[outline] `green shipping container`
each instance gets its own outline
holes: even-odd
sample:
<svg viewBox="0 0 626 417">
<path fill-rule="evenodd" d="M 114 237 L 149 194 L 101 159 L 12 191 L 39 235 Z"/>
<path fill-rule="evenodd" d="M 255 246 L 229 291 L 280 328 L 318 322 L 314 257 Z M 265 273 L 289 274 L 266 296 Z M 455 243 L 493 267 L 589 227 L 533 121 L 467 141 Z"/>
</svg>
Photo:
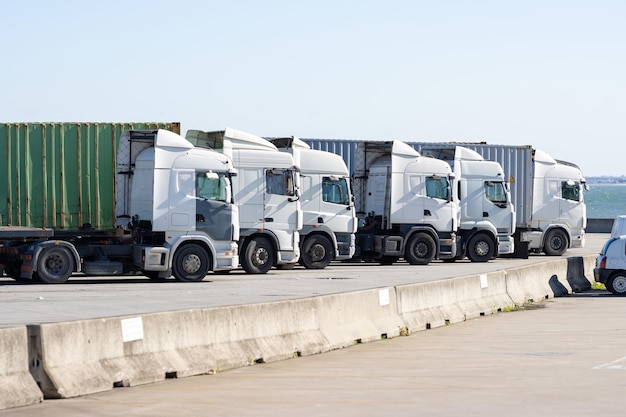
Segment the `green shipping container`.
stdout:
<svg viewBox="0 0 626 417">
<path fill-rule="evenodd" d="M 87 223 L 97 229 L 110 229 L 115 227 L 115 174 L 117 148 L 120 135 L 125 130 L 147 130 L 166 129 L 180 134 L 180 123 L 150 122 L 126 123 L 0 123 L 0 174 L 3 180 L 0 189 L 0 225 L 40 227 L 69 230 L 75 230 Z"/>
</svg>

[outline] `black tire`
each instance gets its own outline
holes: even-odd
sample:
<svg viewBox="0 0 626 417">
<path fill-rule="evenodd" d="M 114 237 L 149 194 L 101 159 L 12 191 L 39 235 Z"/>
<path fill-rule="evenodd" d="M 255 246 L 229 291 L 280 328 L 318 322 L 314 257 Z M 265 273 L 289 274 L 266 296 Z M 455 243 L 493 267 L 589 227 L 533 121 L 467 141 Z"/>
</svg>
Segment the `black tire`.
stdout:
<svg viewBox="0 0 626 417">
<path fill-rule="evenodd" d="M 60 284 L 66 282 L 72 274 L 74 270 L 74 258 L 71 252 L 64 246 L 46 246 L 41 252 L 37 260 L 37 268 L 36 275 L 39 281 L 48 284 Z"/>
<path fill-rule="evenodd" d="M 251 274 L 264 274 L 268 272 L 275 262 L 275 256 L 274 249 L 269 240 L 263 237 L 256 237 L 247 242 L 240 256 L 240 263 L 245 272 Z"/>
<path fill-rule="evenodd" d="M 473 262 L 486 262 L 494 257 L 495 249 L 495 243 L 491 237 L 485 233 L 477 233 L 469 239 L 467 250 L 467 255 L 469 259 Z"/>
<path fill-rule="evenodd" d="M 176 251 L 173 262 L 172 271 L 174 276 L 178 281 L 187 282 L 195 282 L 203 280 L 207 274 L 211 266 L 211 257 L 204 247 L 198 244 L 192 243 L 184 245 Z"/>
<path fill-rule="evenodd" d="M 326 237 L 321 235 L 313 235 L 306 238 L 303 243 L 300 261 L 307 269 L 324 269 L 331 261 L 333 259 L 334 249 L 332 242 Z"/>
<path fill-rule="evenodd" d="M 399 257 L 395 256 L 383 256 L 379 261 L 380 264 L 383 265 L 387 265 L 385 266 L 391 265 L 395 263 L 399 260 Z"/>
<path fill-rule="evenodd" d="M 552 256 L 559 256 L 563 255 L 566 251 L 569 245 L 567 234 L 563 230 L 559 229 L 551 229 L 546 236 L 544 246 L 544 251 L 547 255 Z"/>
<path fill-rule="evenodd" d="M 408 263 L 412 265 L 426 265 L 432 261 L 436 253 L 436 245 L 434 239 L 426 233 L 416 233 L 410 238 L 405 247 L 405 258 Z"/>
<path fill-rule="evenodd" d="M 607 281 L 605 285 L 606 289 L 612 293 L 612 294 L 622 296 L 626 296 L 626 274 L 622 273 L 618 273 L 610 277 Z"/>
</svg>

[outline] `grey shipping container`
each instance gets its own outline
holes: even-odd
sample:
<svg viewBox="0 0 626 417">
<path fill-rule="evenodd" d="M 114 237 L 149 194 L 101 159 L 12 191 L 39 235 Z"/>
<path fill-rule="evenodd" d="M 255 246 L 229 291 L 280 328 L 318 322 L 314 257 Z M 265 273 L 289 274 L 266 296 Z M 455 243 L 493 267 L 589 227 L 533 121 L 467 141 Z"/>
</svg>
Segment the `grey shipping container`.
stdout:
<svg viewBox="0 0 626 417">
<path fill-rule="evenodd" d="M 60 230 L 75 230 L 87 224 L 96 229 L 110 229 L 115 227 L 115 172 L 117 147 L 120 135 L 125 130 L 150 130 L 165 129 L 180 134 L 180 122 L 122 122 L 100 123 L 89 122 L 71 123 L 0 123 L 0 168 L 4 183 L 0 188 L 0 225 L 42 227 Z"/>
</svg>

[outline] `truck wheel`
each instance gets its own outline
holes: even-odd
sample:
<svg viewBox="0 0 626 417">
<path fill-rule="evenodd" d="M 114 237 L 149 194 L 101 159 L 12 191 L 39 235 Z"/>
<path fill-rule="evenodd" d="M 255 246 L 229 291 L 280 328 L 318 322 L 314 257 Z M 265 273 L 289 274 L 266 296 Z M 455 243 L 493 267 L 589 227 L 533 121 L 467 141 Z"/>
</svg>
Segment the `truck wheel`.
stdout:
<svg viewBox="0 0 626 417">
<path fill-rule="evenodd" d="M 323 269 L 330 263 L 333 257 L 333 244 L 327 237 L 319 235 L 314 235 L 305 239 L 305 240 L 302 246 L 301 263 L 308 269 Z"/>
<path fill-rule="evenodd" d="M 467 255 L 469 259 L 473 262 L 486 262 L 492 258 L 495 252 L 495 245 L 493 241 L 487 234 L 483 233 L 477 233 L 472 237 L 468 243 Z"/>
<path fill-rule="evenodd" d="M 263 274 L 267 273 L 274 263 L 275 256 L 273 247 L 269 241 L 269 240 L 263 237 L 257 237 L 250 240 L 245 246 L 240 256 L 240 262 L 243 269 L 250 274 Z"/>
<path fill-rule="evenodd" d="M 405 249 L 405 258 L 410 265 L 426 265 L 432 261 L 435 255 L 436 249 L 435 242 L 431 236 L 425 233 L 415 233 L 409 240 Z"/>
<path fill-rule="evenodd" d="M 622 296 L 626 296 L 626 274 L 620 273 L 610 277 L 607 281 L 605 285 L 607 290 L 611 292 L 612 294 Z"/>
<path fill-rule="evenodd" d="M 42 282 L 48 284 L 60 284 L 65 282 L 69 279 L 74 269 L 74 260 L 73 256 L 69 250 L 62 246 L 48 246 L 41 251 L 37 261 L 37 269 L 36 274 L 38 279 Z"/>
<path fill-rule="evenodd" d="M 560 256 L 564 254 L 568 247 L 568 238 L 566 234 L 563 230 L 559 229 L 553 229 L 549 231 L 545 239 L 544 250 L 545 253 L 550 256 Z"/>
<path fill-rule="evenodd" d="M 187 244 L 177 250 L 174 256 L 172 271 L 173 275 L 178 281 L 189 282 L 195 282 L 203 280 L 210 268 L 211 264 L 210 254 L 199 244 L 191 243 L 192 244 Z"/>
</svg>

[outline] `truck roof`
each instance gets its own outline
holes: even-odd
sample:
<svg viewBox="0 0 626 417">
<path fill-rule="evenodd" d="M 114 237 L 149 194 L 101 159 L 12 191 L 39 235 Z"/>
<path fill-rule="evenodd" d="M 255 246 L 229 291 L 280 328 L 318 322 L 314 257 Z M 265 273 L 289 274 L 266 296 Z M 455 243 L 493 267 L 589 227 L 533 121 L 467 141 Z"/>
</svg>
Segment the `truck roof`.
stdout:
<svg viewBox="0 0 626 417">
<path fill-rule="evenodd" d="M 235 149 L 251 149 L 273 151 L 275 152 L 279 150 L 270 142 L 258 136 L 245 132 L 230 128 L 224 130 L 216 131 L 205 131 L 192 129 L 187 131 L 186 138 L 193 144 L 199 147 L 206 147 L 220 151 L 222 151 L 226 148 Z"/>
</svg>

